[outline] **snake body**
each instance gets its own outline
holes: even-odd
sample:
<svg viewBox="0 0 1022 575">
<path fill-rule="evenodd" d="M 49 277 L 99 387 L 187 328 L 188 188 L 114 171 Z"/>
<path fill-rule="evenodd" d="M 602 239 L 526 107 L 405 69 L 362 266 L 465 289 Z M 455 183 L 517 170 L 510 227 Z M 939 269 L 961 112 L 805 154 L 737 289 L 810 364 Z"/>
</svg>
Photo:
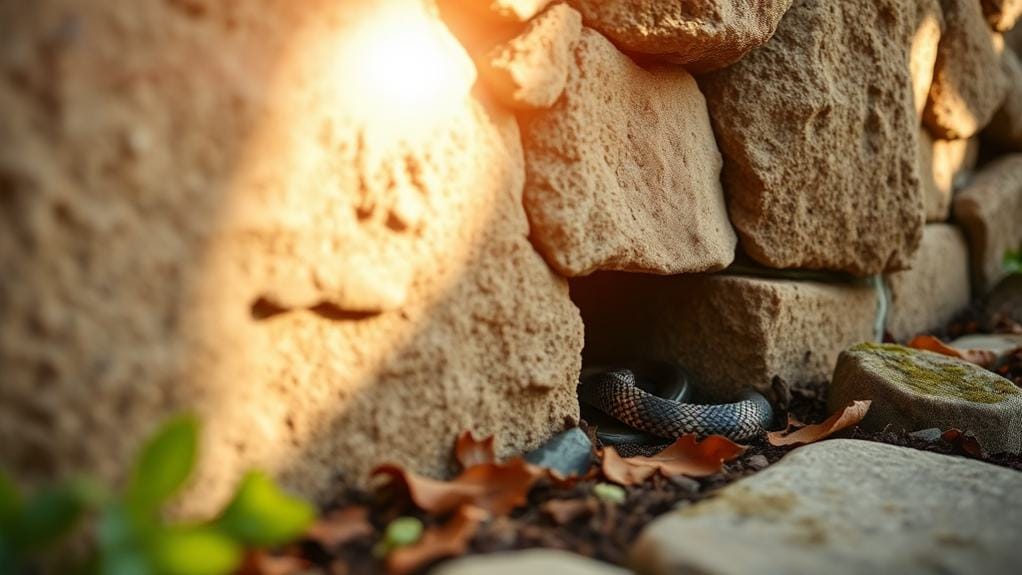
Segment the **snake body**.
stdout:
<svg viewBox="0 0 1022 575">
<path fill-rule="evenodd" d="M 714 434 L 722 435 L 736 441 L 744 441 L 760 436 L 771 423 L 773 416 L 772 406 L 764 396 L 754 391 L 745 391 L 737 402 L 715 405 L 694 404 L 662 398 L 640 388 L 633 370 L 622 368 L 596 371 L 585 375 L 580 383 L 579 392 L 580 399 L 585 403 L 636 429 L 655 436 L 672 440 L 688 433 L 695 433 L 702 436 Z"/>
</svg>

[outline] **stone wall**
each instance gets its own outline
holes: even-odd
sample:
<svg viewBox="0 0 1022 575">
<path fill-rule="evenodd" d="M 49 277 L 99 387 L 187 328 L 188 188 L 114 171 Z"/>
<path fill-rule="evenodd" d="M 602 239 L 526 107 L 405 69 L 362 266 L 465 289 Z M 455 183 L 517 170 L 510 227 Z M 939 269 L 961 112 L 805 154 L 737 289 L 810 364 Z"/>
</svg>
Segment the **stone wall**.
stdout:
<svg viewBox="0 0 1022 575">
<path fill-rule="evenodd" d="M 895 0 L 728 2 L 541 0 L 388 0 L 269 2 L 46 0 L 0 10 L 0 422 L 0 461 L 29 483 L 84 469 L 120 478 L 129 455 L 160 420 L 180 409 L 196 410 L 206 422 L 201 472 L 191 511 L 209 510 L 247 466 L 268 467 L 293 489 L 323 499 L 340 484 L 362 483 L 374 464 L 391 459 L 436 476 L 449 472 L 451 440 L 464 429 L 497 436 L 501 454 L 521 452 L 578 420 L 575 384 L 585 351 L 586 361 L 659 357 L 690 363 L 708 394 L 723 398 L 744 386 L 766 387 L 774 374 L 798 383 L 827 379 L 840 349 L 888 330 L 900 339 L 940 324 L 999 279 L 999 257 L 1022 240 L 1022 76 L 1011 38 L 1015 12 L 981 0 Z"/>
</svg>

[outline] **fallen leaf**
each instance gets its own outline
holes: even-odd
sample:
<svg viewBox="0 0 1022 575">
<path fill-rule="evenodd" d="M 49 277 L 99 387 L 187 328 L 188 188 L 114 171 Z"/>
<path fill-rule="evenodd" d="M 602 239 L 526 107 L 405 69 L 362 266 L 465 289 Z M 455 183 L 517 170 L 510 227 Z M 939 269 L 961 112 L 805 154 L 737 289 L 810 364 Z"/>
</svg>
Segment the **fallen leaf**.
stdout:
<svg viewBox="0 0 1022 575">
<path fill-rule="evenodd" d="M 712 435 L 699 442 L 695 434 L 687 434 L 654 456 L 622 458 L 612 446 L 604 449 L 602 469 L 605 477 L 611 481 L 624 485 L 635 485 L 641 483 L 659 471 L 665 476 L 684 475 L 695 477 L 703 477 L 715 474 L 721 470 L 724 462 L 734 459 L 746 451 L 746 447 L 737 444 L 723 436 Z"/>
<path fill-rule="evenodd" d="M 471 431 L 465 431 L 458 437 L 455 447 L 455 458 L 460 465 L 464 469 L 477 465 L 491 463 L 495 463 L 496 459 L 494 451 L 494 436 L 490 436 L 480 440 L 476 440 Z"/>
<path fill-rule="evenodd" d="M 350 541 L 370 536 L 374 533 L 373 527 L 369 521 L 367 508 L 359 505 L 354 505 L 332 511 L 319 519 L 307 530 L 306 537 L 328 549 L 337 548 Z"/>
<path fill-rule="evenodd" d="M 981 458 L 985 456 L 985 451 L 975 436 L 970 432 L 952 428 L 942 433 L 941 439 L 950 444 L 962 452 L 977 458 Z"/>
<path fill-rule="evenodd" d="M 798 422 L 790 417 L 787 429 L 780 431 L 769 432 L 767 436 L 768 442 L 774 446 L 783 446 L 807 444 L 821 440 L 839 431 L 858 424 L 865 416 L 871 404 L 871 400 L 855 400 L 833 414 L 822 423 L 807 425 L 796 430 L 791 430 Z"/>
<path fill-rule="evenodd" d="M 420 476 L 395 465 L 381 465 L 372 472 L 372 476 L 386 476 L 390 484 L 405 492 L 419 508 L 436 515 L 445 514 L 465 505 L 472 505 L 495 515 L 503 515 L 526 502 L 528 492 L 540 475 L 537 468 L 530 465 L 519 457 L 503 463 L 487 463 L 469 467 L 451 481 L 441 481 Z"/>
<path fill-rule="evenodd" d="M 237 572 L 238 575 L 295 575 L 304 572 L 310 565 L 308 561 L 298 557 L 286 555 L 272 555 L 262 550 L 250 550 L 246 554 L 240 567 Z"/>
<path fill-rule="evenodd" d="M 413 572 L 440 558 L 462 555 L 466 551 L 479 526 L 489 515 L 485 510 L 469 505 L 465 505 L 458 508 L 454 515 L 442 525 L 428 529 L 418 543 L 396 549 L 389 554 L 386 561 L 388 572 L 394 575 L 402 575 Z"/>
<path fill-rule="evenodd" d="M 589 516 L 596 512 L 598 507 L 596 501 L 590 498 L 579 499 L 555 499 L 544 502 L 539 508 L 541 512 L 552 520 L 556 525 L 565 525 L 580 517 Z"/>
<path fill-rule="evenodd" d="M 913 338 L 907 346 L 917 349 L 929 351 L 956 358 L 979 365 L 983 367 L 988 367 L 994 364 L 997 359 L 997 354 L 989 350 L 962 350 L 949 346 L 936 337 L 925 335 L 920 335 Z"/>
</svg>

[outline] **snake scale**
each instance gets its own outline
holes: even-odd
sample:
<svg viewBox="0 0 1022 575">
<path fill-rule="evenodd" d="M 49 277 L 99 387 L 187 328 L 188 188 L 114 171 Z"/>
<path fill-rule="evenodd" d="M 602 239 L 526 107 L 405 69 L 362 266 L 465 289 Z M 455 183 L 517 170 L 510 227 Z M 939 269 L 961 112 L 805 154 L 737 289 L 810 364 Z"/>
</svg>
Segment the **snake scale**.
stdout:
<svg viewBox="0 0 1022 575">
<path fill-rule="evenodd" d="M 714 434 L 722 435 L 736 441 L 744 441 L 760 436 L 771 423 L 773 416 L 772 406 L 764 396 L 754 391 L 745 391 L 737 402 L 715 405 L 690 403 L 662 398 L 641 388 L 633 369 L 619 368 L 586 373 L 580 382 L 579 395 L 583 402 L 633 428 L 654 436 L 672 440 L 688 433 L 695 433 L 702 436 Z"/>
</svg>

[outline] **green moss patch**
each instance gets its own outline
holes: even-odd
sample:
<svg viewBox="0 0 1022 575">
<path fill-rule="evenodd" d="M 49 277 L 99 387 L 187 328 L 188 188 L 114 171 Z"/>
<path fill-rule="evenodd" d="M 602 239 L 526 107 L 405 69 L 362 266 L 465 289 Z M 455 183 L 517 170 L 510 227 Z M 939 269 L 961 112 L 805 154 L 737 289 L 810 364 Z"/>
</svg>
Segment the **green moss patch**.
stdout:
<svg viewBox="0 0 1022 575">
<path fill-rule="evenodd" d="M 867 352 L 879 361 L 889 373 L 891 382 L 920 394 L 961 399 L 969 402 L 990 404 L 1004 401 L 1007 396 L 1016 395 L 1020 392 L 1010 381 L 972 365 L 933 353 L 891 344 L 863 343 L 850 349 L 855 352 Z"/>
</svg>

